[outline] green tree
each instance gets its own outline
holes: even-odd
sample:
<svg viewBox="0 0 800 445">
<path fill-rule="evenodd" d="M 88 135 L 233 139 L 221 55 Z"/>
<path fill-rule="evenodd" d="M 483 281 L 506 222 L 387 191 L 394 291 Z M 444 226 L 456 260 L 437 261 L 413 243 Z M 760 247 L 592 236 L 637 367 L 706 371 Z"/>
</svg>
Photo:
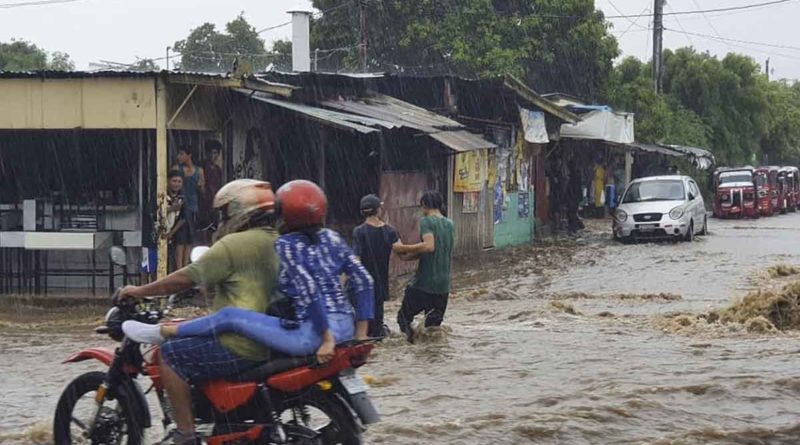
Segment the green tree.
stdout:
<svg viewBox="0 0 800 445">
<path fill-rule="evenodd" d="M 153 59 L 145 58 L 141 59 L 137 59 L 136 63 L 130 66 L 129 70 L 133 71 L 144 72 L 159 71 L 160 69 L 159 65 L 157 65 Z"/>
<path fill-rule="evenodd" d="M 192 30 L 187 38 L 176 42 L 173 46 L 174 50 L 181 54 L 179 67 L 183 70 L 189 71 L 212 72 L 225 72 L 232 71 L 236 60 L 239 70 L 247 72 L 257 71 L 265 68 L 268 62 L 267 52 L 263 41 L 254 27 L 248 23 L 241 13 L 237 18 L 225 25 L 225 32 L 219 32 L 214 24 L 206 23 Z"/>
<path fill-rule="evenodd" d="M 594 99 L 601 94 L 613 67 L 612 60 L 619 54 L 616 39 L 608 33 L 608 25 L 592 0 L 423 0 L 414 1 L 386 0 L 367 2 L 369 45 L 368 43 L 369 69 L 402 71 L 422 73 L 449 73 L 473 77 L 510 73 L 522 77 L 537 90 L 567 92 Z M 312 23 L 312 49 L 337 50 L 329 56 L 332 63 L 346 70 L 358 70 L 359 38 L 359 2 L 344 3 L 340 0 L 313 0 L 313 6 L 326 13 Z"/>
<path fill-rule="evenodd" d="M 7 43 L 0 42 L 0 71 L 23 71 L 44 70 L 48 69 L 52 70 L 67 71 L 74 70 L 74 64 L 66 53 L 58 52 L 54 52 L 52 56 L 48 56 L 47 52 L 32 43 L 22 40 L 12 40 Z"/>
</svg>

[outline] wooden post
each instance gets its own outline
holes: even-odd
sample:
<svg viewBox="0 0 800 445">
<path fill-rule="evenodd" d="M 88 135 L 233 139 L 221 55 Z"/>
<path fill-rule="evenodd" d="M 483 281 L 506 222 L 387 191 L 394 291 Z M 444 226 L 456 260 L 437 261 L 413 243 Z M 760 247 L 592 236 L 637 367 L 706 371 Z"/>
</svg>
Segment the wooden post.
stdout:
<svg viewBox="0 0 800 445">
<path fill-rule="evenodd" d="M 633 158 L 632 153 L 630 149 L 626 149 L 625 154 L 625 173 L 624 184 L 626 188 L 630 183 L 632 179 L 632 172 Z M 621 192 L 619 191 L 616 193 L 620 194 Z"/>
<path fill-rule="evenodd" d="M 167 135 L 167 85 L 166 80 L 163 76 L 159 76 L 156 81 L 156 171 L 157 182 L 156 186 L 157 198 L 157 209 L 161 208 L 166 198 L 168 166 Z M 163 237 L 159 236 L 158 245 L 158 261 L 157 276 L 159 279 L 167 276 L 168 250 L 167 240 Z"/>
</svg>

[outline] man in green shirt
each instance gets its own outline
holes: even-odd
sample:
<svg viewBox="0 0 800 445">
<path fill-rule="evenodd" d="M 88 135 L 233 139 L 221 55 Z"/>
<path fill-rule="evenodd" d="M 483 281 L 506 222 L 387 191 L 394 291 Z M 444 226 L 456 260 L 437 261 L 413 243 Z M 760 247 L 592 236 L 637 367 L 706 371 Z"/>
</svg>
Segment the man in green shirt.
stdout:
<svg viewBox="0 0 800 445">
<path fill-rule="evenodd" d="M 442 215 L 443 197 L 438 191 L 426 191 L 420 200 L 423 216 L 420 221 L 420 231 L 422 242 L 416 244 L 395 246 L 395 251 L 402 254 L 402 258 L 408 260 L 419 259 L 417 271 L 406 289 L 403 302 L 398 313 L 398 324 L 409 342 L 413 343 L 413 332 L 411 324 L 415 316 L 422 312 L 426 313 L 425 327 L 441 326 L 447 306 L 450 289 L 450 280 L 454 231 L 453 222 Z"/>
<path fill-rule="evenodd" d="M 221 188 L 215 197 L 214 206 L 222 222 L 217 232 L 215 243 L 199 260 L 163 278 L 145 286 L 127 286 L 120 291 L 119 298 L 135 298 L 166 295 L 183 291 L 198 285 L 206 285 L 214 291 L 213 312 L 229 305 L 264 313 L 278 282 L 279 260 L 274 245 L 278 235 L 272 228 L 275 197 L 268 182 L 244 179 L 234 181 Z M 245 338 L 232 334 L 223 334 L 218 337 L 193 337 L 173 339 L 161 345 L 160 375 L 171 404 L 176 428 L 162 443 L 183 445 L 200 443 L 194 432 L 190 388 L 188 384 L 233 376 L 258 365 L 268 358 L 268 350 Z"/>
</svg>

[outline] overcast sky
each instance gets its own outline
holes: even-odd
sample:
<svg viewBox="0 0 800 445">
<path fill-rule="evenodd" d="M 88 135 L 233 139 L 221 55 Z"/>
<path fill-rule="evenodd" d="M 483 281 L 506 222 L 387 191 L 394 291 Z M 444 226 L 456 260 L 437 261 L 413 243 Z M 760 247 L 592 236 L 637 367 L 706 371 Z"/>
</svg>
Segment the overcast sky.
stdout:
<svg viewBox="0 0 800 445">
<path fill-rule="evenodd" d="M 79 69 L 90 69 L 90 63 L 105 60 L 130 63 L 138 58 L 163 58 L 167 46 L 185 37 L 191 29 L 207 21 L 222 26 L 243 10 L 249 22 L 259 29 L 283 23 L 289 20 L 286 10 L 311 7 L 308 0 L 81 0 L 68 3 L 8 8 L 4 6 L 27 0 L 0 0 L 0 42 L 15 38 L 30 40 L 46 50 L 68 52 Z M 741 52 L 753 56 L 761 66 L 769 56 L 774 77 L 800 79 L 800 41 L 797 30 L 800 25 L 800 0 L 793 0 L 785 4 L 742 11 L 665 17 L 665 47 L 670 48 L 691 45 L 700 50 L 722 55 L 730 51 Z M 623 54 L 649 60 L 652 50 L 652 40 L 648 29 L 651 17 L 613 19 L 613 32 L 619 39 Z M 609 15 L 640 15 L 652 12 L 653 0 L 596 0 L 597 7 Z M 666 13 L 761 3 L 766 0 L 667 0 Z M 291 31 L 290 25 L 262 34 L 268 43 L 278 38 L 289 38 Z M 797 48 L 777 48 L 749 43 L 726 42 L 721 39 L 756 42 Z"/>
</svg>

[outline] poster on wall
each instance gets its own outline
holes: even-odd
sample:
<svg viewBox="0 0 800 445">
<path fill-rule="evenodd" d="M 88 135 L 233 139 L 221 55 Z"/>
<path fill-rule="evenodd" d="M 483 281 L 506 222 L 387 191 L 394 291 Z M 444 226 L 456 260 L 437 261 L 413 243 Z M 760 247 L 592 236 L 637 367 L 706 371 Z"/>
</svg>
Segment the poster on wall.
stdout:
<svg viewBox="0 0 800 445">
<path fill-rule="evenodd" d="M 493 216 L 494 224 L 498 224 L 502 222 L 503 209 L 504 203 L 504 193 L 502 180 L 498 177 L 494 185 L 494 197 Z"/>
<path fill-rule="evenodd" d="M 480 192 L 487 177 L 487 150 L 476 150 L 457 154 L 455 158 L 454 187 L 453 191 L 459 193 L 470 192 Z"/>
<path fill-rule="evenodd" d="M 479 204 L 480 198 L 480 192 L 465 192 L 463 194 L 462 213 L 478 213 Z"/>
<path fill-rule="evenodd" d="M 528 192 L 519 191 L 518 194 L 518 217 L 521 219 L 528 219 L 530 215 L 530 203 L 529 199 L 530 195 Z"/>
<path fill-rule="evenodd" d="M 261 152 L 263 143 L 261 134 L 255 127 L 247 131 L 244 147 L 240 145 L 234 145 L 234 179 L 240 179 L 244 178 L 259 179 L 263 179 L 263 168 L 261 158 Z"/>
</svg>

